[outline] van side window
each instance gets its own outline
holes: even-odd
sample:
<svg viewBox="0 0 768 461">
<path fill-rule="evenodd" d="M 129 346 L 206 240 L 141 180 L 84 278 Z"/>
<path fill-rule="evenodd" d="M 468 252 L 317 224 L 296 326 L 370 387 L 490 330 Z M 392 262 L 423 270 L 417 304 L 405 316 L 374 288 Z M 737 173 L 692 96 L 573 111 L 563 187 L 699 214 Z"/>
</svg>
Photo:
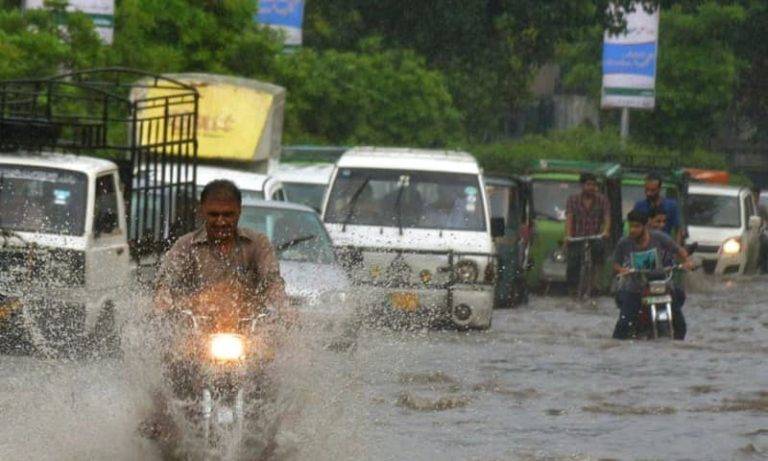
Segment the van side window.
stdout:
<svg viewBox="0 0 768 461">
<path fill-rule="evenodd" d="M 119 220 L 116 187 L 113 173 L 108 175 L 97 177 L 95 191 L 94 230 L 98 234 L 112 234 L 119 233 Z"/>
<path fill-rule="evenodd" d="M 273 191 L 272 197 L 271 199 L 275 201 L 286 201 L 283 189 L 279 189 L 274 192 Z"/>
</svg>

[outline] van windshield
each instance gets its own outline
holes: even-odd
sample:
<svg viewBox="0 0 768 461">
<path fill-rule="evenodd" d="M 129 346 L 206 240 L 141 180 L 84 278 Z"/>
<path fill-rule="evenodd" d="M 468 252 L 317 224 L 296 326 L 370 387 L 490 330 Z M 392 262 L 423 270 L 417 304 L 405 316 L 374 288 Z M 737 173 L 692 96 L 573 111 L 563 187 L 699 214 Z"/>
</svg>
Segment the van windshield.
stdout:
<svg viewBox="0 0 768 461">
<path fill-rule="evenodd" d="M 692 226 L 717 227 L 730 227 L 737 228 L 741 227 L 741 215 L 738 197 L 696 194 L 691 194 L 688 198 L 688 224 Z"/>
<path fill-rule="evenodd" d="M 17 231 L 76 236 L 83 235 L 86 211 L 87 177 L 81 173 L 63 170 L 12 165 L 0 165 L 0 228 Z"/>
<path fill-rule="evenodd" d="M 284 182 L 283 186 L 286 192 L 288 199 L 292 202 L 302 204 L 319 211 L 322 206 L 322 201 L 325 193 L 326 185 L 322 184 L 318 184 L 294 182 Z"/>
<path fill-rule="evenodd" d="M 566 217 L 566 204 L 569 196 L 581 192 L 581 187 L 579 181 L 564 181 L 541 180 L 533 182 L 533 188 L 532 188 L 534 208 L 534 218 L 558 221 L 565 221 Z"/>
<path fill-rule="evenodd" d="M 470 174 L 341 168 L 338 173 L 331 192 L 325 217 L 325 222 L 410 228 L 480 231 L 486 231 L 484 204 L 480 189 L 478 176 Z"/>
</svg>

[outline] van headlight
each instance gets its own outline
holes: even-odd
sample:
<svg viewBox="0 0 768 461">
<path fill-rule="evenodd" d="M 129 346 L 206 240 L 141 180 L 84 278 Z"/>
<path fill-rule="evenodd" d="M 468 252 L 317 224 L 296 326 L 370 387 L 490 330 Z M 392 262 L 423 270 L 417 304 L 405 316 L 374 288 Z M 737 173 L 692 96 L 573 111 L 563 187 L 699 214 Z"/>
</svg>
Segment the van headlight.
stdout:
<svg viewBox="0 0 768 461">
<path fill-rule="evenodd" d="M 723 243 L 722 249 L 723 253 L 728 255 L 732 255 L 737 254 L 741 251 L 741 244 L 739 238 L 730 238 Z"/>
<path fill-rule="evenodd" d="M 477 281 L 479 273 L 478 265 L 474 261 L 468 260 L 463 260 L 456 263 L 454 271 L 456 279 L 460 283 L 473 283 Z"/>
<path fill-rule="evenodd" d="M 245 339 L 240 334 L 226 333 L 218 333 L 210 336 L 210 353 L 213 360 L 220 362 L 226 362 L 240 360 L 245 357 Z"/>
<path fill-rule="evenodd" d="M 566 261 L 566 257 L 565 253 L 562 248 L 557 248 L 552 252 L 551 257 L 552 261 L 556 263 L 565 263 Z"/>
</svg>

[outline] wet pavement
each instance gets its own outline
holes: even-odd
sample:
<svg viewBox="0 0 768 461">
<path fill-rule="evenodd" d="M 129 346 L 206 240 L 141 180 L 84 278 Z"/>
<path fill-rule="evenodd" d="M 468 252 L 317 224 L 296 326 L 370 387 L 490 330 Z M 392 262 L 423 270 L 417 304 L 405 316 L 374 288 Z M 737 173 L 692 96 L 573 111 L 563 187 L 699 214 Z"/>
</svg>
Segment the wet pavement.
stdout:
<svg viewBox="0 0 768 461">
<path fill-rule="evenodd" d="M 697 281 L 684 310 L 690 327 L 686 342 L 613 341 L 610 337 L 617 312 L 610 299 L 579 305 L 562 298 L 534 298 L 526 308 L 496 312 L 491 332 L 420 332 L 362 331 L 355 352 L 338 353 L 323 350 L 315 331 L 307 330 L 295 342 L 280 367 L 285 392 L 282 404 L 297 412 L 280 440 L 294 447 L 284 459 L 475 460 L 688 459 L 695 460 L 768 459 L 768 278 L 747 278 L 734 282 Z M 153 446 L 136 435 L 135 428 L 148 406 L 148 395 L 156 376 L 147 362 L 128 352 L 122 361 L 57 362 L 25 357 L 0 357 L 0 460 L 33 459 L 157 459 Z M 129 348 L 142 343 L 128 341 Z"/>
</svg>

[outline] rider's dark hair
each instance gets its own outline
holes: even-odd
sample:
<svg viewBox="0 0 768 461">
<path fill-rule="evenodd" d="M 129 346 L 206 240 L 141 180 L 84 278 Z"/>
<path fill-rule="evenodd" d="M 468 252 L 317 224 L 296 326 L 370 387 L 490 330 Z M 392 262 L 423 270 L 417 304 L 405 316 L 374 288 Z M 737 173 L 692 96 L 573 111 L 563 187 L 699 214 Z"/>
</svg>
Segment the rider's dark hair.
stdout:
<svg viewBox="0 0 768 461">
<path fill-rule="evenodd" d="M 651 208 L 648 214 L 648 219 L 651 219 L 657 216 L 662 215 L 666 216 L 666 212 L 663 208 L 659 207 L 654 207 L 652 208 Z"/>
<path fill-rule="evenodd" d="M 646 175 L 645 180 L 647 182 L 658 182 L 660 188 L 662 186 L 663 182 L 661 175 L 655 172 L 651 172 Z"/>
<path fill-rule="evenodd" d="M 583 184 L 589 181 L 592 181 L 597 182 L 597 177 L 593 173 L 585 172 L 580 174 L 580 183 Z"/>
<path fill-rule="evenodd" d="M 627 215 L 627 221 L 630 223 L 639 223 L 643 225 L 647 224 L 648 216 L 644 213 L 640 211 L 636 210 L 631 210 Z"/>
<path fill-rule="evenodd" d="M 210 181 L 204 188 L 201 193 L 200 202 L 202 204 L 210 197 L 214 196 L 218 198 L 232 199 L 237 202 L 238 205 L 242 205 L 242 194 L 238 187 L 231 181 L 222 179 Z"/>
</svg>

